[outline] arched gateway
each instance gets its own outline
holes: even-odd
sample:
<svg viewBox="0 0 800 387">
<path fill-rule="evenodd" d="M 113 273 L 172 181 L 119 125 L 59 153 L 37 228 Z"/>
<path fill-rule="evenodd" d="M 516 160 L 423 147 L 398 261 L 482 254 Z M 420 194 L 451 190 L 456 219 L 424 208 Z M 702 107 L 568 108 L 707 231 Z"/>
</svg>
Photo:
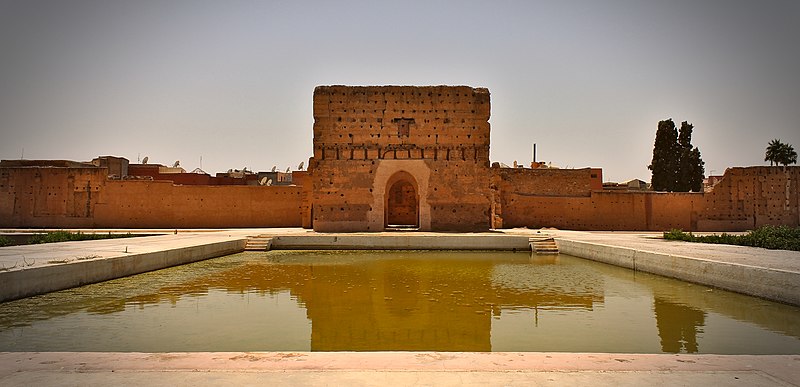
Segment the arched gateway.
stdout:
<svg viewBox="0 0 800 387">
<path fill-rule="evenodd" d="M 399 227 L 406 227 L 419 228 L 419 195 L 415 180 L 411 175 L 405 172 L 398 172 L 387 183 L 386 193 L 384 228 Z"/>
<path fill-rule="evenodd" d="M 381 231 L 399 226 L 403 229 L 417 229 L 423 231 L 486 231 L 490 224 L 490 202 L 489 127 L 490 103 L 488 89 L 462 86 L 318 86 L 314 91 L 314 155 L 309 160 L 308 176 L 297 176 L 304 188 L 304 225 L 323 232 Z"/>
</svg>

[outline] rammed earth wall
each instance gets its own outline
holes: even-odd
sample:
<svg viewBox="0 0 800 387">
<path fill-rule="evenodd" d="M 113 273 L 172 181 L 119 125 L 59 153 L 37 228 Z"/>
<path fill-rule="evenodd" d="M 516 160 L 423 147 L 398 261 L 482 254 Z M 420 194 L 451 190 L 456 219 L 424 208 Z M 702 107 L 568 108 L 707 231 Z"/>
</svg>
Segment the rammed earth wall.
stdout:
<svg viewBox="0 0 800 387">
<path fill-rule="evenodd" d="M 305 223 L 319 231 L 382 231 L 389 225 L 388 214 L 407 203 L 389 194 L 396 183 L 413 189 L 415 195 L 404 195 L 415 200 L 418 211 L 406 225 L 426 230 L 482 231 L 490 229 L 489 160 L 489 125 L 490 103 L 488 89 L 460 86 L 372 86 L 366 87 L 322 86 L 316 88 L 314 94 L 314 155 L 310 161 L 309 173 L 311 177 L 310 218 Z"/>
<path fill-rule="evenodd" d="M 222 186 L 176 185 L 168 181 L 130 181 L 108 180 L 106 168 L 0 168 L 0 227 L 101 228 L 208 228 L 231 227 L 301 227 L 301 188 L 294 186 Z"/>
<path fill-rule="evenodd" d="M 170 181 L 109 180 L 109 169 L 71 161 L 4 161 L 0 168 L 0 227 L 113 227 L 146 228 L 303 227 L 325 232 L 380 231 L 396 226 L 436 231 L 484 231 L 491 228 L 546 227 L 581 230 L 665 230 L 672 229 L 722 231 L 748 230 L 766 224 L 800 226 L 798 190 L 800 167 L 753 167 L 728 169 L 720 183 L 709 193 L 681 193 L 602 191 L 602 170 L 595 168 L 561 170 L 489 167 L 490 101 L 488 89 L 463 86 L 319 86 L 314 91 L 313 153 L 307 171 L 293 172 L 293 186 L 180 185 Z"/>
</svg>

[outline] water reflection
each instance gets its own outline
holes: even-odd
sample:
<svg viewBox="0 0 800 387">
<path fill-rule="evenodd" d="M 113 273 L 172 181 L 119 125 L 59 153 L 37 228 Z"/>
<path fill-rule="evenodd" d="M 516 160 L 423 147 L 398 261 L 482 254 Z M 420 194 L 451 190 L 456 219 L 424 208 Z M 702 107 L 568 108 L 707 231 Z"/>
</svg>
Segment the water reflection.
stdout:
<svg viewBox="0 0 800 387">
<path fill-rule="evenodd" d="M 450 252 L 419 255 L 395 252 L 391 257 L 375 259 L 374 254 L 360 253 L 346 257 L 317 253 L 301 256 L 292 253 L 271 255 L 264 261 L 252 262 L 164 289 L 158 293 L 139 297 L 134 301 L 159 302 L 159 297 L 218 289 L 236 293 L 289 291 L 305 308 L 312 323 L 311 349 L 320 351 L 373 350 L 491 351 L 491 315 L 499 315 L 503 309 L 530 308 L 591 309 L 595 303 L 602 302 L 602 287 L 589 285 L 597 281 L 583 276 L 567 267 L 545 263 L 531 264 L 528 256 L 523 254 L 468 253 L 455 259 Z M 565 292 L 564 284 L 553 281 L 558 276 L 576 282 Z"/>
<path fill-rule="evenodd" d="M 306 252 L 278 251 L 266 253 L 246 253 L 36 297 L 0 304 L 0 350 L 130 350 L 139 351 L 224 350 L 266 350 L 367 351 L 379 350 L 648 352 L 691 353 L 715 350 L 725 353 L 747 353 L 753 346 L 746 343 L 720 345 L 709 340 L 707 332 L 730 330 L 753 341 L 777 343 L 771 353 L 799 353 L 798 309 L 729 293 L 569 257 L 539 257 L 517 253 L 465 252 Z M 308 330 L 293 327 L 304 324 L 287 316 L 304 313 L 310 325 Z M 124 335 L 129 341 L 122 347 L 101 335 Z M 65 328 L 76 336 L 70 341 L 60 340 Z M 710 328 L 709 312 L 718 323 Z"/>
<path fill-rule="evenodd" d="M 654 309 L 660 340 L 661 338 L 661 347 L 663 352 L 674 353 L 686 352 L 687 353 L 698 353 L 698 347 L 697 334 L 702 331 L 701 329 L 705 322 L 705 313 L 700 310 L 687 306 L 667 301 L 658 297 L 654 297 Z"/>
</svg>

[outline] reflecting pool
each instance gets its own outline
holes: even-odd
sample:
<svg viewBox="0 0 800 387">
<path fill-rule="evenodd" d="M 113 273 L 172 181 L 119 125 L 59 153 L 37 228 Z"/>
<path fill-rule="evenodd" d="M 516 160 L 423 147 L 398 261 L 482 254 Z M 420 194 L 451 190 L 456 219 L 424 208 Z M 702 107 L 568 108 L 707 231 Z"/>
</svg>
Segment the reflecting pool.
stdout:
<svg viewBox="0 0 800 387">
<path fill-rule="evenodd" d="M 632 353 L 800 354 L 800 308 L 642 273 L 564 255 L 540 257 L 529 253 L 493 252 L 275 251 L 259 253 L 243 253 L 54 293 L 0 304 L 0 351 L 375 351 L 382 350 L 619 352 Z"/>
</svg>

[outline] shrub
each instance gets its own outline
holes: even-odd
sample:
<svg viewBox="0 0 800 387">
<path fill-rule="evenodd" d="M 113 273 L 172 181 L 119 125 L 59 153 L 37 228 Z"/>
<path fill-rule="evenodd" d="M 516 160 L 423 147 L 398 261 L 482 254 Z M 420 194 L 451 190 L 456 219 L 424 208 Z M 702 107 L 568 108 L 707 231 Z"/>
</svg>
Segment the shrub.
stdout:
<svg viewBox="0 0 800 387">
<path fill-rule="evenodd" d="M 124 234 L 111 234 L 110 232 L 107 234 L 85 234 L 81 232 L 58 231 L 41 234 L 34 234 L 29 240 L 28 244 L 53 243 L 71 241 L 94 240 L 119 238 L 134 237 L 130 233 Z"/>
<path fill-rule="evenodd" d="M 10 246 L 14 244 L 12 239 L 8 237 L 1 235 L 0 236 L 0 247 L 9 246 Z"/>
<path fill-rule="evenodd" d="M 725 244 L 758 247 L 770 249 L 776 249 L 800 251 L 800 227 L 774 226 L 766 225 L 750 231 L 746 234 L 740 235 L 735 235 L 724 233 L 717 235 L 696 236 L 691 233 L 687 233 L 680 230 L 673 229 L 663 233 L 664 239 L 706 243 Z"/>
</svg>

